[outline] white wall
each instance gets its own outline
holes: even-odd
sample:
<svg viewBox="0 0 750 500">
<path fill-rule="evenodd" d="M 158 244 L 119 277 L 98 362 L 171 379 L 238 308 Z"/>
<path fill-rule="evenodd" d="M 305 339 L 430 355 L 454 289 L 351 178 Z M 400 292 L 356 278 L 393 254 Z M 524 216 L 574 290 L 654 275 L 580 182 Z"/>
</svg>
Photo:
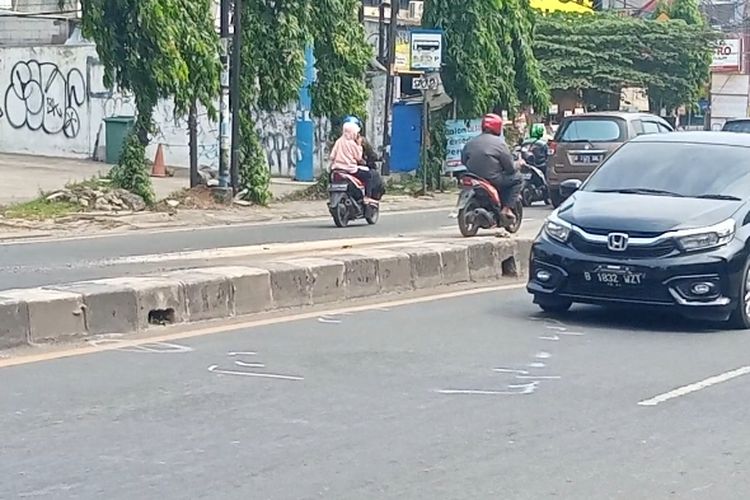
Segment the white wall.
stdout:
<svg viewBox="0 0 750 500">
<path fill-rule="evenodd" d="M 0 152 L 76 158 L 104 159 L 105 143 L 104 119 L 108 117 L 135 114 L 133 97 L 112 91 L 103 85 L 103 70 L 93 45 L 56 45 L 39 47 L 0 47 Z M 278 113 L 254 113 L 272 176 L 293 177 L 299 154 L 296 144 L 296 108 L 293 103 L 286 111 Z M 171 166 L 188 168 L 189 154 L 186 117 L 173 117 L 174 107 L 172 101 L 161 101 L 154 111 L 154 119 L 158 128 L 148 152 L 152 159 L 159 143 L 164 146 L 166 163 Z M 200 165 L 218 169 L 218 125 L 207 117 L 206 109 L 200 109 L 198 131 Z M 382 141 L 383 78 L 378 76 L 373 83 L 374 89 L 369 108 L 368 136 L 377 148 Z M 319 172 L 326 161 L 326 142 L 330 127 L 328 119 L 317 121 L 315 147 L 315 169 Z"/>
</svg>

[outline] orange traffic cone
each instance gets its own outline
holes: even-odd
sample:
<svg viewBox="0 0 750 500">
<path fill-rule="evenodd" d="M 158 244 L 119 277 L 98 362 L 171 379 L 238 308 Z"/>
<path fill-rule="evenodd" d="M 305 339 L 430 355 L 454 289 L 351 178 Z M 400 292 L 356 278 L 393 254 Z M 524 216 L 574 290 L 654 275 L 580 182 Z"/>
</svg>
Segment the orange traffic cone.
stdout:
<svg viewBox="0 0 750 500">
<path fill-rule="evenodd" d="M 162 144 L 159 144 L 155 157 L 152 169 L 151 176 L 154 177 L 167 177 L 167 173 L 164 159 L 163 146 Z"/>
</svg>

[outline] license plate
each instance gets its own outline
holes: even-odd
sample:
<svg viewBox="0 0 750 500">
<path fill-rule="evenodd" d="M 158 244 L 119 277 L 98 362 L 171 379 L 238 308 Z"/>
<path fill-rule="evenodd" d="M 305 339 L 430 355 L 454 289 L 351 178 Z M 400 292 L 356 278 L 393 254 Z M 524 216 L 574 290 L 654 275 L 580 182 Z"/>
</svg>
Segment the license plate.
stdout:
<svg viewBox="0 0 750 500">
<path fill-rule="evenodd" d="M 597 164 L 601 162 L 604 156 L 597 154 L 589 155 L 583 154 L 585 155 L 574 155 L 574 162 L 584 164 Z"/>
<path fill-rule="evenodd" d="M 583 277 L 586 282 L 615 287 L 624 286 L 638 286 L 642 285 L 645 279 L 645 273 L 639 272 L 635 272 L 629 269 L 620 269 L 604 267 L 584 272 Z"/>
<path fill-rule="evenodd" d="M 346 184 L 333 184 L 329 186 L 329 191 L 334 192 L 344 192 L 348 190 L 348 185 Z"/>
</svg>

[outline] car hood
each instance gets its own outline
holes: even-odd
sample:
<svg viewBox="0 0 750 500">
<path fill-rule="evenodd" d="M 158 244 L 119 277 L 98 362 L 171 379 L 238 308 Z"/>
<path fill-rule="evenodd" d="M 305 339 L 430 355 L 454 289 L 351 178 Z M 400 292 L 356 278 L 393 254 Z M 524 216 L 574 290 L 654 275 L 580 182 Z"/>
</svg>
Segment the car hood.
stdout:
<svg viewBox="0 0 750 500">
<path fill-rule="evenodd" d="M 661 233 L 672 230 L 697 228 L 717 224 L 733 216 L 744 203 L 739 201 L 689 198 L 612 193 L 598 193 L 578 191 L 560 207 L 558 215 L 565 221 L 587 230 Z"/>
</svg>

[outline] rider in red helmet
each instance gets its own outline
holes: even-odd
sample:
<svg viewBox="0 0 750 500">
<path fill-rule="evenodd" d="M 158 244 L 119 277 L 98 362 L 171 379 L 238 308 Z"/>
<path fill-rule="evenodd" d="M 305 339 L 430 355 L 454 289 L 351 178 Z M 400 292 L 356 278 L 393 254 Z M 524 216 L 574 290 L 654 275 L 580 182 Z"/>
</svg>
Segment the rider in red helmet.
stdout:
<svg viewBox="0 0 750 500">
<path fill-rule="evenodd" d="M 470 173 L 487 180 L 501 193 L 502 212 L 507 218 L 516 219 L 512 209 L 515 200 L 519 197 L 522 184 L 522 178 L 517 169 L 512 155 L 503 137 L 503 121 L 501 117 L 495 114 L 486 114 L 482 120 L 482 133 L 468 142 L 463 149 L 462 162 Z"/>
</svg>

